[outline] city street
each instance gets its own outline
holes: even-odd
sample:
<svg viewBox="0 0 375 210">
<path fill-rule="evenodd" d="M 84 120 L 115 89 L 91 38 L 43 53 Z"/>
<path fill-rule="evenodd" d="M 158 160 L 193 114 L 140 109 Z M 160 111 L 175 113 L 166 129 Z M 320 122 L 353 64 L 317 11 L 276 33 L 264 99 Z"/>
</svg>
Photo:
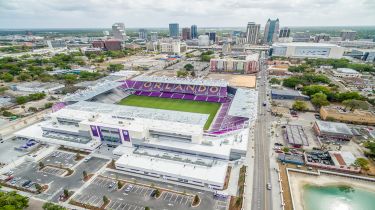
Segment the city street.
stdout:
<svg viewBox="0 0 375 210">
<path fill-rule="evenodd" d="M 266 100 L 267 93 L 266 88 L 267 83 L 266 72 L 266 66 L 261 63 L 261 69 L 259 74 L 260 78 L 258 85 L 258 96 L 259 94 L 258 103 L 258 117 L 257 122 L 255 126 L 254 145 L 255 154 L 254 157 L 254 167 L 253 186 L 253 190 L 251 206 L 251 210 L 261 210 L 272 209 L 272 200 L 270 194 L 270 190 L 267 190 L 266 186 L 270 181 L 269 151 L 269 141 L 267 129 L 269 125 L 269 115 L 267 111 L 267 107 L 271 105 Z M 264 102 L 266 102 L 266 106 L 262 106 Z"/>
</svg>

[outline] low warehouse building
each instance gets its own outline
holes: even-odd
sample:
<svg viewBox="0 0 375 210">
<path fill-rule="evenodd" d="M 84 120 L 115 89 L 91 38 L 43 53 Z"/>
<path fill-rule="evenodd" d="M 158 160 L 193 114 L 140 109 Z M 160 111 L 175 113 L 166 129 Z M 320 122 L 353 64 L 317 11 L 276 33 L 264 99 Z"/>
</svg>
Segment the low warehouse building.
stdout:
<svg viewBox="0 0 375 210">
<path fill-rule="evenodd" d="M 289 100 L 309 100 L 309 97 L 300 93 L 299 91 L 291 90 L 286 90 L 272 89 L 271 91 L 271 95 L 272 99 Z"/>
<path fill-rule="evenodd" d="M 318 136 L 321 137 L 326 137 L 341 140 L 350 140 L 353 136 L 353 134 L 350 129 L 346 124 L 342 123 L 331 122 L 319 121 L 315 121 L 314 126 L 313 124 L 313 129 Z"/>
</svg>

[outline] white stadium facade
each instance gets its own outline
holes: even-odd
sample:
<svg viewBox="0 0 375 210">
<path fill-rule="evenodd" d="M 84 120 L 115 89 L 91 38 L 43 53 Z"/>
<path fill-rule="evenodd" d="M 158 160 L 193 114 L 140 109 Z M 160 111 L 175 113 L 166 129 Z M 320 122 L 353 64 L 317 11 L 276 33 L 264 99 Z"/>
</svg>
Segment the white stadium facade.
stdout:
<svg viewBox="0 0 375 210">
<path fill-rule="evenodd" d="M 75 94 L 66 96 L 64 101 L 54 105 L 52 113 L 45 117 L 43 121 L 18 131 L 15 135 L 20 138 L 33 139 L 41 142 L 92 152 L 102 145 L 110 144 L 116 146 L 113 152 L 116 169 L 124 172 L 145 177 L 159 178 L 173 182 L 215 190 L 223 189 L 228 166 L 232 161 L 237 160 L 246 154 L 249 131 L 249 127 L 253 126 L 257 112 L 257 91 L 252 89 L 239 89 L 228 86 L 225 81 L 203 80 L 191 80 L 185 79 L 141 76 L 129 80 L 118 82 L 111 81 L 108 85 L 98 85 Z M 163 97 L 203 101 L 211 101 L 222 104 L 209 129 L 205 131 L 204 127 L 209 115 L 203 114 L 120 105 L 115 102 L 130 95 L 140 95 L 152 97 Z"/>
</svg>

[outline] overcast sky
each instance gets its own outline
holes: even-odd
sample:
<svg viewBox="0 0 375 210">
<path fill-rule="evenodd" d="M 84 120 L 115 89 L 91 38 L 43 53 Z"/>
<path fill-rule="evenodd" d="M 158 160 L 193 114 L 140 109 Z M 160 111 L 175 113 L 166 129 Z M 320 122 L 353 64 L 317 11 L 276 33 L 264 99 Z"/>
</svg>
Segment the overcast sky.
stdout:
<svg viewBox="0 0 375 210">
<path fill-rule="evenodd" d="M 168 23 L 175 22 L 179 23 L 181 27 L 196 24 L 201 27 L 231 27 L 246 26 L 247 22 L 253 21 L 264 26 L 268 18 L 274 19 L 279 17 L 281 26 L 340 26 L 375 25 L 375 0 L 0 0 L 0 28 L 104 28 L 108 28 L 115 22 L 124 22 L 127 27 L 167 27 Z"/>
</svg>

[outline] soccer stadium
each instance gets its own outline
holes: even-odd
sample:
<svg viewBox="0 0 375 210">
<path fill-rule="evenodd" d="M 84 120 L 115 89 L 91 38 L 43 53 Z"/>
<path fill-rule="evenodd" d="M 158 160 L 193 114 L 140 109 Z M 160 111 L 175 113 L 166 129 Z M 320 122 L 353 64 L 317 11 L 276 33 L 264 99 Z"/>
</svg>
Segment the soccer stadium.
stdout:
<svg viewBox="0 0 375 210">
<path fill-rule="evenodd" d="M 137 174 L 185 184 L 219 190 L 223 188 L 229 161 L 237 160 L 246 155 L 247 143 L 249 136 L 249 129 L 255 121 L 257 110 L 257 92 L 253 89 L 246 89 L 231 87 L 223 80 L 185 79 L 186 78 L 146 76 L 141 76 L 119 81 L 105 81 L 70 95 L 66 95 L 63 100 L 52 107 L 53 112 L 44 118 L 45 120 L 17 132 L 16 136 L 71 148 L 94 152 L 101 145 L 110 145 L 115 148 L 112 153 L 117 159 L 115 164 L 117 169 L 125 173 Z"/>
</svg>

